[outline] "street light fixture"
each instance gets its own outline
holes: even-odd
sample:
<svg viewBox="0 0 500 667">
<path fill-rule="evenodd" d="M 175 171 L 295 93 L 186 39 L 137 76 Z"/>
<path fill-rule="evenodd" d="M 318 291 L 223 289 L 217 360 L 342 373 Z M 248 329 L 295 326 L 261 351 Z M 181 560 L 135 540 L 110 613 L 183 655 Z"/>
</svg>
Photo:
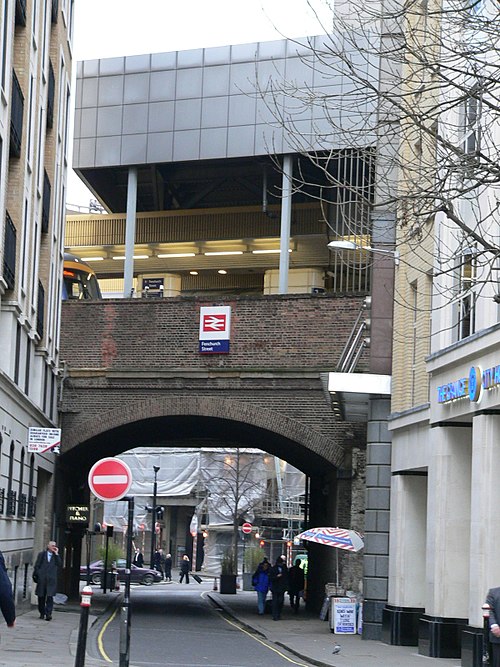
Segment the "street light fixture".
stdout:
<svg viewBox="0 0 500 667">
<path fill-rule="evenodd" d="M 350 251 L 364 251 L 388 255 L 393 257 L 395 265 L 399 265 L 400 256 L 398 251 L 380 248 L 376 248 L 369 246 L 363 246 L 353 241 L 343 240 L 339 240 L 335 241 L 331 241 L 327 246 L 330 250 L 335 251 L 345 250 Z"/>
<path fill-rule="evenodd" d="M 154 560 L 154 555 L 156 543 L 156 509 L 157 487 L 157 476 L 160 466 L 153 466 L 154 474 L 153 496 L 152 519 L 151 551 L 150 556 L 150 566 L 153 570 Z"/>
</svg>

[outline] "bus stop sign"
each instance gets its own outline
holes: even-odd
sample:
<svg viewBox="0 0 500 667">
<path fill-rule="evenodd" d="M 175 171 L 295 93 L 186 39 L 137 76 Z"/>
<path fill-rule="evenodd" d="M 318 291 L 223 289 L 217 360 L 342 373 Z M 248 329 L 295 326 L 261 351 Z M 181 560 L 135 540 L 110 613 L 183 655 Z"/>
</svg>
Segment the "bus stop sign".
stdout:
<svg viewBox="0 0 500 667">
<path fill-rule="evenodd" d="M 118 458 L 109 457 L 100 460 L 93 465 L 88 476 L 88 481 L 90 489 L 95 496 L 104 501 L 121 500 L 128 492 L 132 483 L 132 474 L 129 466 Z"/>
</svg>

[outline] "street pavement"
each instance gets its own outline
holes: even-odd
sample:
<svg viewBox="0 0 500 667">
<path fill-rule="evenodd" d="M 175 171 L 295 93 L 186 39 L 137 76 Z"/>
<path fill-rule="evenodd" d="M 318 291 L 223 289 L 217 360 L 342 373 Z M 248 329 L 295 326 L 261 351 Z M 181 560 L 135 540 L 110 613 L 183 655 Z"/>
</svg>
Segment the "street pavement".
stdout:
<svg viewBox="0 0 500 667">
<path fill-rule="evenodd" d="M 223 595 L 213 588 L 213 579 L 199 585 L 192 582 L 198 591 L 211 600 L 212 604 L 238 622 L 247 631 L 270 643 L 285 649 L 295 656 L 298 664 L 305 663 L 327 667 L 426 667 L 460 667 L 460 659 L 434 659 L 418 655 L 416 647 L 395 647 L 376 641 L 363 641 L 359 635 L 336 635 L 331 632 L 328 621 L 323 621 L 302 609 L 296 616 L 289 606 L 285 605 L 281 620 L 273 621 L 270 615 L 259 616 L 257 612 L 256 593 L 238 590 L 237 595 Z M 13 629 L 2 626 L 0 644 L 0 667 L 74 667 L 80 619 L 80 608 L 78 604 L 55 605 L 52 622 L 40 620 L 36 608 L 19 616 Z M 122 599 L 123 592 L 112 592 L 104 595 L 94 586 L 89 621 L 89 633 L 92 625 L 107 618 Z M 85 667 L 103 667 L 111 664 L 118 665 L 119 656 L 113 657 L 112 664 L 86 655 Z M 181 586 L 174 582 L 157 586 Z M 340 646 L 338 653 L 333 653 L 336 643 Z"/>
</svg>

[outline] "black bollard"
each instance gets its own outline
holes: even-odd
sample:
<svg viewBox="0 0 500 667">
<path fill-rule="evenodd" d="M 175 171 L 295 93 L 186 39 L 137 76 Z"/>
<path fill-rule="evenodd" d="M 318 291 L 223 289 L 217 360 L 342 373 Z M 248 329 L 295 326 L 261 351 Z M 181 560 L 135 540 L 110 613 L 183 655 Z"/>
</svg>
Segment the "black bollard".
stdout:
<svg viewBox="0 0 500 667">
<path fill-rule="evenodd" d="M 91 586 L 87 585 L 82 589 L 82 599 L 80 604 L 81 608 L 81 612 L 78 637 L 77 648 L 75 660 L 75 667 L 84 667 L 85 663 L 86 645 L 89 613 L 91 604 L 91 597 L 93 593 Z"/>
</svg>

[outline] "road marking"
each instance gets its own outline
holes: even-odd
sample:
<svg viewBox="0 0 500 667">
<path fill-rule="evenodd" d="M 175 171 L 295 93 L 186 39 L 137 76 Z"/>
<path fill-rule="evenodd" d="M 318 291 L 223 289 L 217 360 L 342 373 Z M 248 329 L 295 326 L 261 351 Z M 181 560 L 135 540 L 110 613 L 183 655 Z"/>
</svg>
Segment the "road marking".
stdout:
<svg viewBox="0 0 500 667">
<path fill-rule="evenodd" d="M 113 662 L 106 653 L 104 649 L 103 641 L 103 637 L 106 630 L 108 626 L 113 620 L 117 613 L 117 609 L 115 609 L 113 613 L 110 617 L 104 624 L 101 630 L 98 635 L 97 644 L 98 642 L 98 648 L 100 653 L 107 662 L 111 663 Z"/>
<path fill-rule="evenodd" d="M 300 662 L 295 661 L 287 656 L 279 650 L 275 648 L 246 630 L 241 626 L 222 615 L 223 620 L 262 645 L 268 649 L 274 652 L 287 661 L 291 663 L 300 667 L 309 667 L 311 666 Z M 200 594 L 200 597 L 204 598 L 206 591 L 205 591 Z"/>
</svg>

